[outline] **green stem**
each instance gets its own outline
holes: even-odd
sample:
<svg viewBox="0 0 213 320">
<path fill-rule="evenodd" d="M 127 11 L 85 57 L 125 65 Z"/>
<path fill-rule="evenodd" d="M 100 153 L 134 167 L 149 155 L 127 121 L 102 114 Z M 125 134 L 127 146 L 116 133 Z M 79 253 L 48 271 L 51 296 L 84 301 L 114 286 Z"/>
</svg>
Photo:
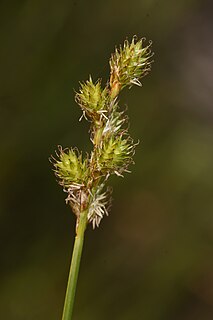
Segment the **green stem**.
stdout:
<svg viewBox="0 0 213 320">
<path fill-rule="evenodd" d="M 78 277 L 80 262 L 81 258 L 84 239 L 84 233 L 86 228 L 87 222 L 87 210 L 81 212 L 79 222 L 76 233 L 75 241 L 73 251 L 70 269 L 67 287 L 64 305 L 62 320 L 70 320 L 72 319 L 72 315 L 75 296 L 76 288 L 77 281 Z"/>
<path fill-rule="evenodd" d="M 95 146 L 97 147 L 101 144 L 100 143 L 102 137 L 103 127 L 99 127 L 99 129 L 98 127 L 95 133 L 94 139 L 93 141 Z"/>
</svg>

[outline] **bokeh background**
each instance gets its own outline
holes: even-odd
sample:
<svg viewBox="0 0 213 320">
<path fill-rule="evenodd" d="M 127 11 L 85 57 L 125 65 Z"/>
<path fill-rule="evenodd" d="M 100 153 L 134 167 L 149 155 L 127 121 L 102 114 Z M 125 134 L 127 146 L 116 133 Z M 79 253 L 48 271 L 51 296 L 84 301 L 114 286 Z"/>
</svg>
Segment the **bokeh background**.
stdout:
<svg viewBox="0 0 213 320">
<path fill-rule="evenodd" d="M 111 180 L 114 201 L 110 216 L 104 219 L 99 229 L 93 231 L 89 226 L 87 230 L 74 311 L 74 320 L 172 320 L 213 320 L 213 98 L 213 6 L 211 1 L 193 0 L 170 1 L 166 0 L 99 1 L 71 0 L 32 0 L 18 1 L 0 1 L 0 152 L 0 198 L 0 320 L 59 320 L 61 316 L 75 229 L 75 218 L 64 202 L 65 195 L 55 181 L 48 158 L 59 144 L 65 146 L 76 146 L 85 152 L 91 149 L 88 132 L 89 127 L 85 120 L 78 121 L 81 113 L 74 100 L 74 91 L 79 89 L 79 81 L 87 80 L 90 73 L 94 79 L 102 78 L 106 82 L 109 72 L 108 60 L 115 46 L 134 35 L 153 40 L 155 60 L 151 74 L 143 79 L 143 87 L 124 91 L 120 100 L 121 105 L 128 104 L 128 113 L 131 120 L 130 132 L 133 137 L 140 140 L 131 174 L 127 174 L 124 179 L 115 177 Z"/>
</svg>

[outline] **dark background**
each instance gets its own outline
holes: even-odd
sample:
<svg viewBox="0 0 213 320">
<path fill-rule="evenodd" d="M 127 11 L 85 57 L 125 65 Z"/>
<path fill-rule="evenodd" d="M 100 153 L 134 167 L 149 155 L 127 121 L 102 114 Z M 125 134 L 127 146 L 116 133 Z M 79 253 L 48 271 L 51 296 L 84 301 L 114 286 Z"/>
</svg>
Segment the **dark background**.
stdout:
<svg viewBox="0 0 213 320">
<path fill-rule="evenodd" d="M 126 89 L 121 96 L 121 105 L 127 104 L 131 124 L 130 131 L 135 140 L 140 139 L 132 172 L 123 179 L 115 177 L 110 181 L 114 189 L 113 195 L 114 201 L 110 216 L 103 220 L 99 229 L 92 231 L 91 226 L 87 230 L 78 286 L 74 314 L 74 320 L 139 320 L 213 320 L 213 108 L 212 104 L 213 88 L 213 10 L 211 2 L 199 0 L 162 1 L 150 0 L 114 1 L 29 0 L 25 1 L 0 1 L 0 153 L 0 198 L 0 320 L 59 320 L 61 316 L 75 229 L 75 218 L 64 202 L 65 195 L 55 181 L 48 159 L 58 145 L 75 146 L 84 151 L 91 150 L 88 132 L 89 127 L 85 120 L 79 123 L 80 111 L 74 100 L 74 91 L 78 90 L 80 81 L 87 80 L 90 73 L 96 81 L 100 76 L 106 82 L 109 72 L 108 60 L 115 47 L 135 34 L 153 40 L 155 60 L 151 74 L 143 79 L 143 88 Z"/>
</svg>

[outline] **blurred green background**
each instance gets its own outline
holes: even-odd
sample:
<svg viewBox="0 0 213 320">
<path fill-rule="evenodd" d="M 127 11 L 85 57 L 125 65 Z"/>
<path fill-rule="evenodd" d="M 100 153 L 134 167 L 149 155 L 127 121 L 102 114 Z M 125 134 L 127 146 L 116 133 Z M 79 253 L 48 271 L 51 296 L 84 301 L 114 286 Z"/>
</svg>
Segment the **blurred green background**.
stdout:
<svg viewBox="0 0 213 320">
<path fill-rule="evenodd" d="M 75 218 L 64 202 L 65 195 L 55 181 L 48 158 L 60 144 L 65 146 L 76 146 L 85 151 L 91 150 L 88 132 L 89 127 L 85 120 L 79 123 L 80 111 L 74 100 L 74 90 L 78 91 L 79 81 L 87 80 L 90 73 L 94 79 L 102 78 L 106 82 L 109 72 L 108 60 L 115 47 L 135 34 L 154 41 L 155 61 L 151 74 L 143 79 L 143 87 L 124 91 L 120 100 L 121 105 L 128 104 L 128 113 L 131 120 L 130 132 L 134 139 L 140 139 L 131 176 L 127 174 L 125 179 L 115 177 L 111 181 L 114 201 L 110 216 L 103 220 L 99 229 L 92 231 L 91 226 L 87 230 L 74 311 L 74 320 L 141 320 L 213 320 L 213 125 L 212 93 L 213 89 L 213 6 L 211 1 L 193 0 L 184 1 L 154 0 L 111 1 L 59 0 L 31 0 L 25 1 L 0 1 L 0 117 L 1 121 L 0 220 L 1 253 L 0 272 L 0 320 L 59 320 L 61 316 L 75 229 Z"/>
</svg>

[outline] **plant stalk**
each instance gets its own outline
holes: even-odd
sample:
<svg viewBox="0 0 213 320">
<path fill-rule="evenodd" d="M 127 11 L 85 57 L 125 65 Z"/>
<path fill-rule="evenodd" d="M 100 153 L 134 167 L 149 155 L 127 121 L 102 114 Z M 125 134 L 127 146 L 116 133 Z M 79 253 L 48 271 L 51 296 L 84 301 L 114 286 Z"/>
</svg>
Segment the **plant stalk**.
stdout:
<svg viewBox="0 0 213 320">
<path fill-rule="evenodd" d="M 72 318 L 73 308 L 75 296 L 77 282 L 81 258 L 84 239 L 84 233 L 86 228 L 87 222 L 87 214 L 88 210 L 84 210 L 86 211 L 81 212 L 79 222 L 77 228 L 76 234 L 73 251 L 70 269 L 67 287 L 64 305 L 62 320 L 71 320 Z"/>
</svg>

